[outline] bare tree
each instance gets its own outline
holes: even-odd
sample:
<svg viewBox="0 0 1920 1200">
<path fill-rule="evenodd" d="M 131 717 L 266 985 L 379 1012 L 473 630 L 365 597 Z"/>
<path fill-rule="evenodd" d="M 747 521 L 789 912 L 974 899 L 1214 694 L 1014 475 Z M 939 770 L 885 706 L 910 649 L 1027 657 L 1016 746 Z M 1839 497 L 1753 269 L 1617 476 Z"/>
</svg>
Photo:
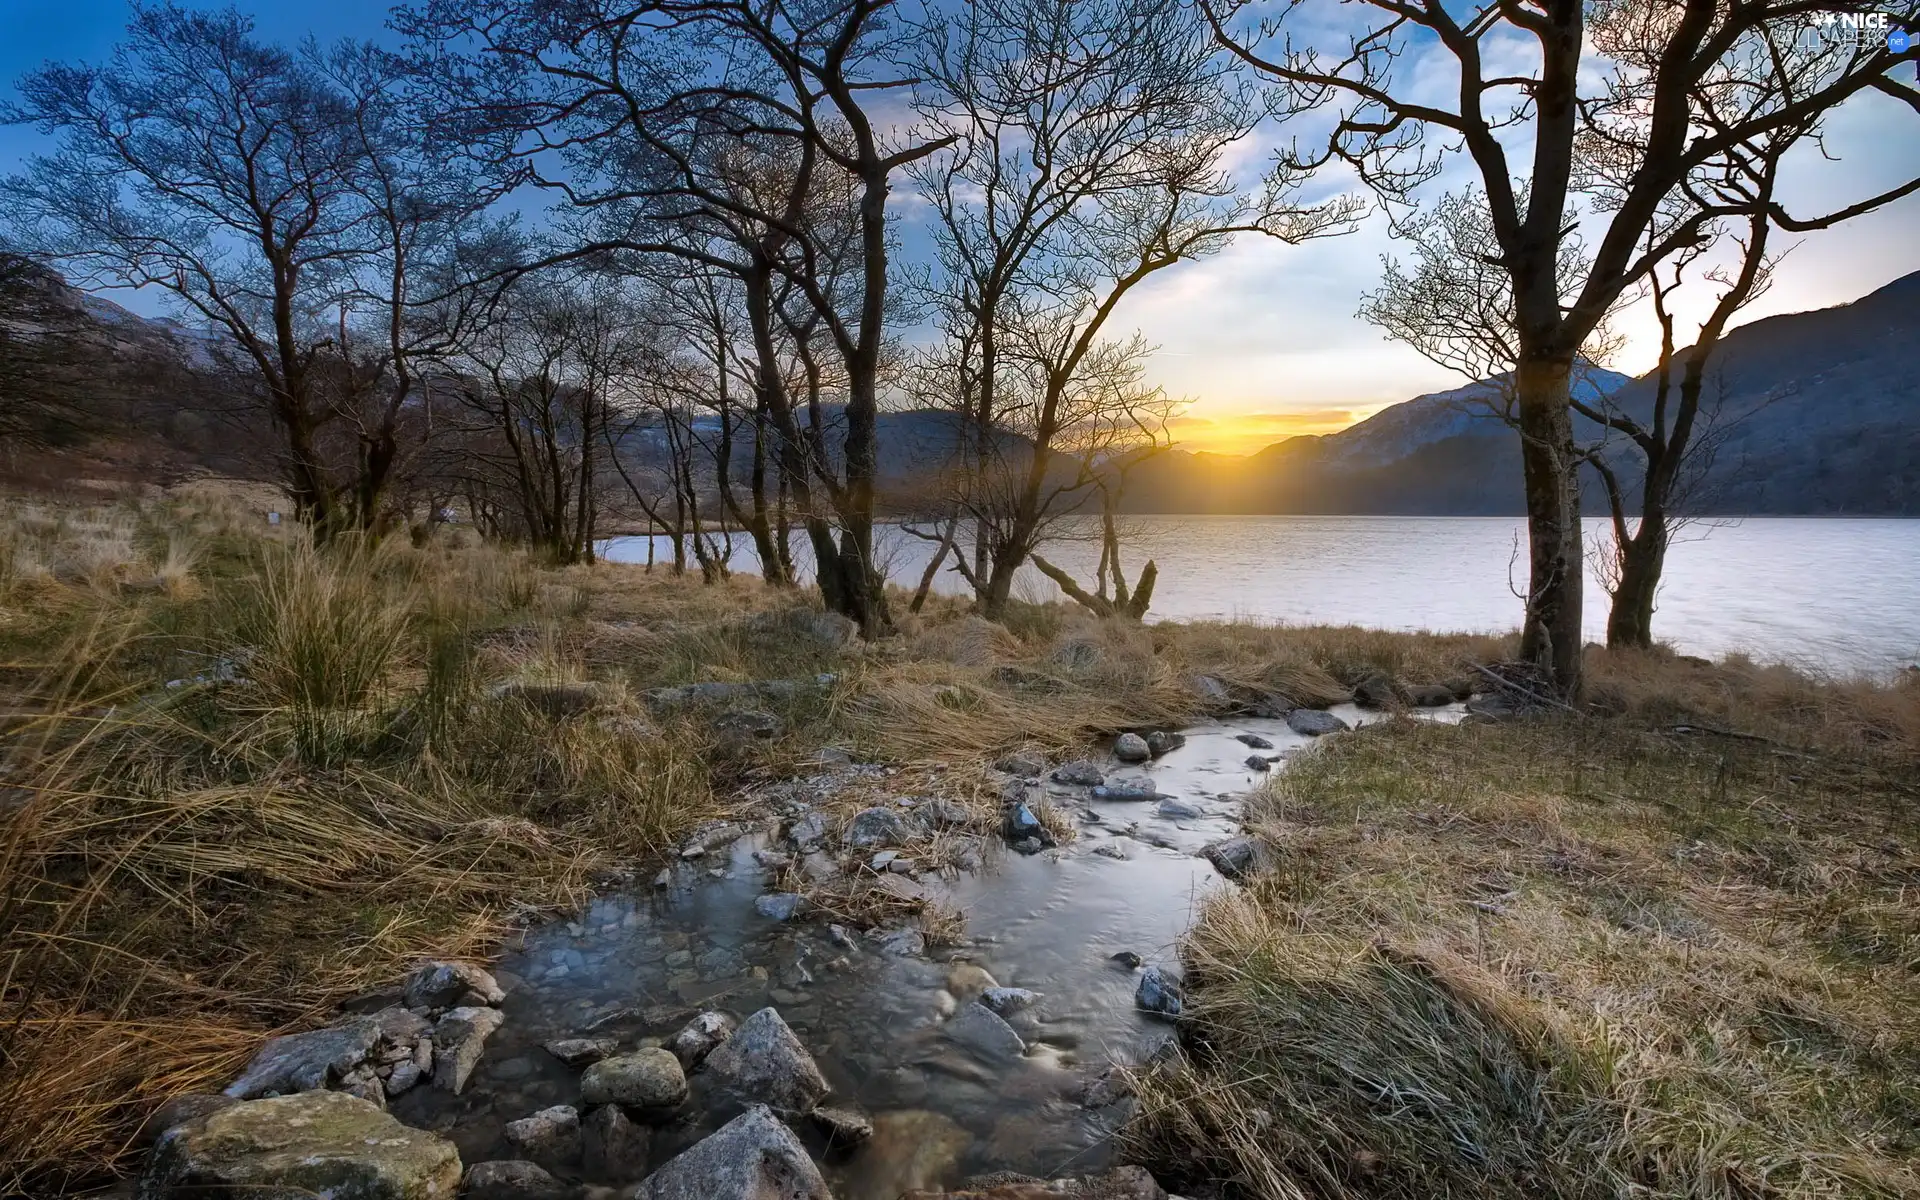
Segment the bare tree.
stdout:
<svg viewBox="0 0 1920 1200">
<path fill-rule="evenodd" d="M 922 112 L 954 145 L 913 172 L 938 217 L 939 275 L 928 287 L 948 343 L 939 358 L 953 379 L 940 388 L 964 415 L 966 467 L 955 503 L 971 527 L 973 546 L 958 560 L 985 615 L 1004 610 L 1015 577 L 1057 517 L 1089 499 L 1094 477 L 1059 458 L 1073 430 L 1104 425 L 1080 405 L 1111 393 L 1096 385 L 1101 357 L 1128 353 L 1107 342 L 1107 326 L 1129 291 L 1164 269 L 1214 253 L 1240 232 L 1297 240 L 1340 229 L 1354 210 L 1344 202 L 1305 207 L 1291 203 L 1295 176 L 1278 170 L 1252 195 L 1237 190 L 1221 166 L 1226 150 L 1249 132 L 1256 118 L 1191 10 L 1168 0 L 983 0 L 952 25 L 929 29 L 919 61 Z"/>
<path fill-rule="evenodd" d="M 734 274 L 751 290 L 779 279 L 793 288 L 838 360 L 844 383 L 844 431 L 839 454 L 804 456 L 801 427 L 784 395 L 769 393 L 767 410 L 779 438 L 786 476 L 812 541 L 822 599 L 874 637 L 891 627 L 873 545 L 879 376 L 888 310 L 887 200 L 891 174 L 934 148 L 916 141 L 896 148 L 872 110 L 907 83 L 887 64 L 899 29 L 889 24 L 895 0 L 765 0 L 596 0 L 563 6 L 514 0 L 434 0 L 400 19 L 403 27 L 438 46 L 475 48 L 470 70 L 450 73 L 473 129 L 482 136 L 515 129 L 514 153 L 528 180 L 561 193 L 582 217 L 575 255 L 666 255 Z M 846 188 L 852 204 L 824 221 L 811 199 L 823 189 Z M 744 156 L 781 186 L 742 190 L 738 163 Z M 761 343 L 755 346 L 765 376 L 778 359 Z M 722 246 L 702 244 L 702 236 L 718 233 Z M 767 312 L 755 296 L 749 313 Z"/>
<path fill-rule="evenodd" d="M 1512 303 L 1513 383 L 1525 478 L 1530 568 L 1522 651 L 1563 695 L 1580 691 L 1583 557 L 1569 385 L 1583 346 L 1627 291 L 1643 283 L 1655 266 L 1699 240 L 1728 207 L 1714 202 L 1714 182 L 1738 172 L 1743 148 L 1782 129 L 1807 125 L 1866 90 L 1880 91 L 1920 108 L 1920 92 L 1891 78 L 1894 65 L 1920 57 L 1920 48 L 1895 56 L 1883 45 L 1810 43 L 1808 15 L 1819 6 L 1802 0 L 1495 0 L 1459 12 L 1436 0 L 1366 0 L 1372 20 L 1304 28 L 1316 16 L 1307 0 L 1198 0 L 1223 47 L 1275 85 L 1274 108 L 1286 113 L 1332 105 L 1336 123 L 1320 153 L 1287 155 L 1303 168 L 1337 160 L 1355 170 L 1389 206 L 1410 204 L 1452 151 L 1464 152 L 1477 175 Z M 1440 97 L 1418 87 L 1400 62 L 1416 37 L 1457 72 L 1457 85 Z M 1570 238 L 1590 224 L 1590 252 L 1571 290 L 1564 275 Z M 1916 190 L 1914 182 L 1840 211 L 1857 211 Z M 1505 66 L 1517 46 L 1525 46 L 1531 62 L 1516 71 Z M 1896 5 L 1895 22 L 1910 21 L 1915 4 Z M 1588 48 L 1601 57 L 1597 67 L 1582 60 Z M 1326 29 L 1348 29 L 1331 45 Z"/>
</svg>

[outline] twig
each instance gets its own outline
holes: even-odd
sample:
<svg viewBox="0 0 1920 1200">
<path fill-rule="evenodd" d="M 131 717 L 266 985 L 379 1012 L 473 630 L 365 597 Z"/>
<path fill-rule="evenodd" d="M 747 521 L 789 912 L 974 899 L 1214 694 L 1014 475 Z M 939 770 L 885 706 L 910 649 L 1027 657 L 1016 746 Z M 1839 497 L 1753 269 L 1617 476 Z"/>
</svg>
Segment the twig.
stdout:
<svg viewBox="0 0 1920 1200">
<path fill-rule="evenodd" d="M 1470 664 L 1476 670 L 1485 675 L 1501 687 L 1518 693 L 1540 703 L 1552 705 L 1577 715 L 1586 715 L 1578 709 L 1558 699 L 1538 693 L 1514 682 L 1479 664 Z"/>
</svg>

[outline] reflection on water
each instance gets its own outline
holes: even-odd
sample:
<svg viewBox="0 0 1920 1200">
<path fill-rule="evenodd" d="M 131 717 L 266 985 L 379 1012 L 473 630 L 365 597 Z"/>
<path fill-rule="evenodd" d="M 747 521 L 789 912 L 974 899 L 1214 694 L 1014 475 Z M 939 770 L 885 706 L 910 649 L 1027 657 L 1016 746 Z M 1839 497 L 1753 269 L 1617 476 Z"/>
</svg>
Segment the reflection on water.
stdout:
<svg viewBox="0 0 1920 1200">
<path fill-rule="evenodd" d="M 1126 554 L 1130 575 L 1151 556 L 1161 567 L 1152 616 L 1161 619 L 1241 619 L 1448 631 L 1499 631 L 1517 627 L 1525 577 L 1524 522 L 1511 518 L 1218 516 L 1133 517 Z M 1682 652 L 1714 656 L 1737 652 L 1838 673 L 1879 672 L 1920 660 L 1920 520 L 1882 520 L 1765 518 L 1697 525 L 1684 530 L 1672 551 L 1655 621 L 1656 635 Z M 911 587 L 932 553 L 926 542 L 884 529 L 880 552 L 891 579 Z M 1068 541 L 1045 550 L 1051 560 L 1090 579 L 1099 554 L 1096 543 Z M 1589 590 L 1585 626 L 1594 641 L 1604 637 L 1606 597 L 1596 583 Z M 618 561 L 646 562 L 648 538 L 619 538 L 608 543 L 608 556 Z M 1053 584 L 1035 572 L 1020 580 L 1021 593 L 1035 600 L 1058 596 Z M 758 571 L 748 540 L 735 537 L 735 567 L 747 573 Z M 939 589 L 963 594 L 964 582 L 949 569 L 939 576 Z M 1588 545 L 1597 542 L 1604 523 L 1588 523 Z M 655 553 L 670 561 L 671 551 L 660 538 Z M 806 559 L 804 539 L 796 540 L 796 562 Z"/>
<path fill-rule="evenodd" d="M 1047 784 L 1053 800 L 1073 816 L 1081 833 L 1055 853 L 990 855 L 984 870 L 926 884 L 966 914 L 968 944 L 919 956 L 891 956 L 870 938 L 839 939 L 817 918 L 782 925 L 754 912 L 767 878 L 753 856 L 765 832 L 736 841 L 724 866 L 682 864 L 673 888 L 602 896 L 577 918 L 528 931 L 523 947 L 500 962 L 508 1015 L 462 1097 L 422 1087 L 394 1101 L 401 1120 L 447 1131 L 467 1162 L 515 1156 L 501 1137 L 504 1124 L 554 1104 L 579 1104 L 578 1075 L 539 1048 L 545 1040 L 582 1035 L 619 1037 L 623 1050 L 672 1033 L 703 1006 L 744 1016 L 768 1004 L 777 1008 L 819 1062 L 838 1098 L 856 1101 L 874 1117 L 874 1142 L 838 1158 L 813 1143 L 838 1197 L 889 1200 L 912 1188 L 951 1186 L 974 1174 L 1006 1169 L 1044 1176 L 1102 1167 L 1125 1105 L 1087 1103 L 1086 1087 L 1111 1061 L 1142 1062 L 1171 1032 L 1133 1006 L 1137 973 L 1110 960 L 1120 950 L 1171 966 L 1176 942 L 1218 874 L 1195 850 L 1235 831 L 1239 795 L 1265 777 L 1246 767 L 1249 750 L 1234 734 L 1259 733 L 1284 757 L 1308 744 L 1280 721 L 1250 717 L 1189 730 L 1185 746 L 1148 765 L 1112 768 L 1116 777 L 1150 774 L 1157 790 L 1190 804 L 1199 815 L 1170 820 L 1153 802 L 1091 802 L 1086 790 Z M 989 981 L 1040 993 L 1035 1005 L 1008 1017 L 1028 1046 L 1025 1054 L 970 1048 L 956 1040 L 946 1022 Z M 654 1165 L 711 1129 L 697 1071 L 683 1120 L 654 1132 Z M 1351 722 L 1367 716 L 1342 707 Z"/>
</svg>

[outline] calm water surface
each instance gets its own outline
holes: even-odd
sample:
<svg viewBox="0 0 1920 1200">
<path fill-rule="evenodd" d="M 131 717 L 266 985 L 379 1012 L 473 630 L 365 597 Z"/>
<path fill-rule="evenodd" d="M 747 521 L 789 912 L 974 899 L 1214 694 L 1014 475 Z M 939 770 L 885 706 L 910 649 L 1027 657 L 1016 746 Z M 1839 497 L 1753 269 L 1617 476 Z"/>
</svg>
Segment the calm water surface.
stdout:
<svg viewBox="0 0 1920 1200">
<path fill-rule="evenodd" d="M 1151 616 L 1158 619 L 1241 619 L 1304 624 L 1351 624 L 1382 629 L 1493 632 L 1516 628 L 1521 610 L 1514 589 L 1525 585 L 1524 522 L 1511 518 L 1226 516 L 1135 517 L 1125 550 L 1130 579 L 1150 556 L 1161 568 Z M 1920 660 L 1920 519 L 1755 518 L 1690 526 L 1672 550 L 1655 620 L 1656 636 L 1683 652 L 1716 657 L 1735 652 L 1837 674 L 1883 673 Z M 891 580 L 911 588 L 931 554 L 930 544 L 887 529 L 880 549 Z M 1063 541 L 1044 549 L 1048 559 L 1090 580 L 1099 548 L 1090 541 Z M 646 562 L 649 538 L 634 537 L 607 542 L 606 555 L 616 561 Z M 1596 583 L 1589 590 L 1585 623 L 1590 639 L 1603 638 L 1607 600 Z M 1037 600 L 1058 597 L 1052 582 L 1033 571 L 1019 582 L 1020 595 Z M 747 572 L 758 570 L 748 539 L 735 537 L 734 565 Z M 937 589 L 963 595 L 966 583 L 949 568 L 938 577 Z M 671 549 L 661 537 L 652 548 L 660 561 L 670 561 Z M 1588 522 L 1589 546 L 1604 532 L 1604 521 Z"/>
</svg>

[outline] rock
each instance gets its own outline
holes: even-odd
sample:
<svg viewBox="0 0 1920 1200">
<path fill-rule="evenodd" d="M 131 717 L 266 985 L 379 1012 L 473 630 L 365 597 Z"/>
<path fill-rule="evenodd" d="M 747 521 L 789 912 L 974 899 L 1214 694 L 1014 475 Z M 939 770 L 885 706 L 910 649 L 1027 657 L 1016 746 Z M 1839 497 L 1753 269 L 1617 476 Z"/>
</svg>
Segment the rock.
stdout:
<svg viewBox="0 0 1920 1200">
<path fill-rule="evenodd" d="M 362 1067 L 341 1080 L 337 1088 L 340 1092 L 363 1100 L 384 1111 L 386 1107 L 387 1094 L 382 1081 L 372 1070 Z"/>
<path fill-rule="evenodd" d="M 252 1195 L 278 1197 L 316 1195 L 355 1200 L 442 1200 L 453 1195 L 460 1182 L 460 1160 L 454 1145 L 432 1134 L 406 1127 L 372 1104 L 341 1093 L 322 1090 L 231 1105 L 176 1126 L 160 1138 L 135 1189 L 136 1200 L 175 1200 Z"/>
<path fill-rule="evenodd" d="M 788 828 L 787 836 L 795 845 L 798 850 L 804 854 L 820 848 L 826 838 L 827 830 L 824 817 L 819 812 L 809 812 L 794 820 Z"/>
<path fill-rule="evenodd" d="M 639 1188 L 636 1200 L 832 1200 L 830 1191 L 802 1144 L 766 1107 L 755 1105 L 659 1168 Z"/>
<path fill-rule="evenodd" d="M 873 1136 L 873 1121 L 863 1112 L 850 1106 L 832 1105 L 816 1107 L 810 1114 L 811 1119 L 824 1135 L 829 1150 L 843 1151 L 865 1143 Z"/>
<path fill-rule="evenodd" d="M 810 1110 L 830 1089 L 813 1058 L 774 1008 L 766 1007 L 748 1017 L 729 1038 L 706 1058 L 705 1069 L 716 1084 L 744 1102 L 766 1105 L 785 1113 L 801 1114 Z"/>
<path fill-rule="evenodd" d="M 537 1164 L 525 1161 L 505 1160 L 477 1163 L 469 1168 L 461 1185 L 461 1194 L 464 1200 L 567 1200 L 571 1190 Z"/>
<path fill-rule="evenodd" d="M 1437 684 L 1411 685 L 1407 690 L 1412 703 L 1420 707 L 1443 707 L 1455 702 L 1456 697 L 1453 691 L 1445 685 Z"/>
<path fill-rule="evenodd" d="M 676 1057 L 684 1070 L 690 1071 L 701 1064 L 712 1051 L 728 1039 L 734 1032 L 737 1022 L 724 1012 L 705 1011 L 698 1014 L 667 1041 L 665 1048 Z"/>
<path fill-rule="evenodd" d="M 143 1123 L 135 1139 L 135 1145 L 143 1147 L 151 1145 L 169 1130 L 241 1102 L 228 1095 L 188 1093 L 171 1097 L 156 1108 Z"/>
<path fill-rule="evenodd" d="M 1011 1013 L 1027 1008 L 1037 1001 L 1038 994 L 1026 988 L 995 987 L 986 988 L 979 996 L 979 1003 L 994 1013 L 1003 1017 Z"/>
<path fill-rule="evenodd" d="M 1122 762 L 1137 763 L 1148 760 L 1151 756 L 1151 751 L 1145 739 L 1137 734 L 1129 732 L 1119 735 L 1115 740 L 1113 747 L 1113 755 Z"/>
<path fill-rule="evenodd" d="M 709 726 L 717 742 L 724 747 L 736 748 L 756 742 L 769 741 L 779 737 L 784 731 L 784 724 L 776 715 L 757 709 L 742 709 L 725 712 L 713 718 Z"/>
<path fill-rule="evenodd" d="M 1324 710 L 1297 708 L 1290 711 L 1286 718 L 1288 726 L 1292 731 L 1303 736 L 1317 737 L 1346 730 L 1350 728 L 1344 720 Z"/>
<path fill-rule="evenodd" d="M 696 859 L 729 845 L 745 833 L 745 829 L 739 825 L 722 821 L 703 824 L 682 846 L 678 854 L 683 859 Z"/>
<path fill-rule="evenodd" d="M 911 876 L 916 874 L 919 868 L 915 859 L 904 857 L 896 857 L 887 864 L 888 871 L 895 875 Z"/>
<path fill-rule="evenodd" d="M 460 1007 L 449 1010 L 436 1024 L 433 1035 L 434 1057 L 434 1083 L 444 1090 L 460 1094 L 482 1054 L 485 1041 L 503 1022 L 503 1015 L 493 1008 Z"/>
<path fill-rule="evenodd" d="M 1046 1180 L 1010 1172 L 998 1172 L 970 1178 L 961 1190 L 917 1190 L 906 1193 L 900 1200 L 1169 1200 L 1168 1195 L 1145 1169 L 1137 1166 L 1123 1166 L 1098 1175 L 1075 1178 Z M 995 1130 L 997 1139 L 1001 1128 L 1025 1129 L 1011 1124 L 1010 1118 Z"/>
<path fill-rule="evenodd" d="M 313 1091 L 346 1074 L 365 1061 L 380 1038 L 379 1023 L 371 1017 L 357 1017 L 334 1026 L 270 1039 L 256 1054 L 240 1077 L 224 1091 L 225 1096 L 240 1100 L 251 1100 L 267 1094 Z"/>
<path fill-rule="evenodd" d="M 1204 816 L 1203 811 L 1189 802 L 1174 798 L 1162 799 L 1156 807 L 1156 811 L 1160 816 L 1175 820 L 1196 819 Z"/>
<path fill-rule="evenodd" d="M 634 1122 L 619 1105 L 609 1104 L 592 1109 L 582 1121 L 582 1169 L 587 1178 L 619 1183 L 635 1180 L 645 1175 L 649 1157 L 650 1132 L 647 1127 Z"/>
<path fill-rule="evenodd" d="M 383 1084 L 387 1097 L 396 1097 L 419 1085 L 426 1077 L 427 1071 L 413 1061 L 409 1060 L 395 1065 Z"/>
<path fill-rule="evenodd" d="M 580 1091 L 582 1102 L 587 1105 L 618 1104 L 651 1116 L 665 1115 L 678 1108 L 687 1098 L 688 1086 L 680 1060 L 666 1049 L 650 1048 L 601 1060 L 589 1066 L 581 1078 Z"/>
<path fill-rule="evenodd" d="M 1353 690 L 1353 701 L 1362 708 L 1380 710 L 1402 707 L 1404 703 L 1404 693 L 1396 681 L 1389 675 L 1376 672 L 1363 679 Z"/>
<path fill-rule="evenodd" d="M 1196 675 L 1190 681 L 1190 687 L 1199 697 L 1205 706 L 1211 709 L 1225 709 L 1231 707 L 1233 700 L 1231 688 L 1223 681 L 1213 675 Z"/>
<path fill-rule="evenodd" d="M 1252 749 L 1271 749 L 1275 746 L 1270 740 L 1260 735 L 1249 733 L 1235 734 L 1235 740 L 1239 741 Z"/>
<path fill-rule="evenodd" d="M 1080 1093 L 1080 1102 L 1087 1108 L 1104 1108 L 1134 1094 L 1132 1082 L 1125 1072 L 1110 1066 L 1085 1084 Z"/>
<path fill-rule="evenodd" d="M 972 1140 L 967 1131 L 943 1115 L 924 1110 L 899 1110 L 875 1113 L 873 1139 L 861 1153 L 861 1174 L 864 1194 L 876 1197 L 897 1197 L 912 1190 L 937 1186 L 941 1180 L 954 1176 L 956 1166 Z"/>
<path fill-rule="evenodd" d="M 1260 845 L 1252 837 L 1237 836 L 1207 845 L 1201 852 L 1224 877 L 1238 881 L 1256 869 L 1261 859 Z"/>
<path fill-rule="evenodd" d="M 410 1045 L 420 1038 L 430 1035 L 432 1024 L 429 1020 L 402 1007 L 392 1006 L 377 1011 L 372 1018 L 378 1026 L 381 1038 L 389 1043 Z"/>
<path fill-rule="evenodd" d="M 789 609 L 780 611 L 757 613 L 746 619 L 744 626 L 756 634 L 772 636 L 783 641 L 802 640 L 828 651 L 838 651 L 848 648 L 858 635 L 858 624 L 838 613 L 806 609 Z"/>
<path fill-rule="evenodd" d="M 1090 760 L 1076 760 L 1054 769 L 1050 776 L 1053 782 L 1065 785 L 1078 786 L 1097 786 L 1105 782 L 1104 771 Z"/>
<path fill-rule="evenodd" d="M 1009 1059 L 1019 1057 L 1025 1053 L 1025 1043 L 1014 1029 L 995 1012 L 976 1001 L 963 1006 L 945 1027 L 948 1037 L 987 1059 Z"/>
<path fill-rule="evenodd" d="M 1029 839 L 1038 839 L 1044 846 L 1053 842 L 1050 832 L 1026 803 L 1018 802 L 1008 808 L 1003 819 L 1003 833 L 1007 840 L 1015 843 Z"/>
<path fill-rule="evenodd" d="M 897 957 L 910 957 L 925 954 L 925 937 L 918 929 L 903 928 L 882 932 L 876 931 L 873 935 L 877 941 L 880 952 L 887 955 Z"/>
<path fill-rule="evenodd" d="M 671 888 L 673 881 L 673 871 L 669 868 L 662 868 L 655 876 L 652 882 L 655 889 L 662 889 Z"/>
<path fill-rule="evenodd" d="M 1046 759 L 1037 753 L 1018 751 L 1003 756 L 994 762 L 995 769 L 1020 778 L 1034 778 L 1044 773 L 1046 769 Z"/>
<path fill-rule="evenodd" d="M 927 828 L 933 831 L 963 828 L 973 823 L 973 813 L 963 805 L 945 799 L 933 799 L 919 806 L 915 811 L 916 818 Z"/>
<path fill-rule="evenodd" d="M 1020 854 L 1029 856 L 1039 854 L 1048 848 L 1048 844 L 1039 837 L 1027 837 L 1010 843 L 1010 848 Z"/>
<path fill-rule="evenodd" d="M 1186 734 L 1156 730 L 1146 734 L 1146 742 L 1151 755 L 1156 758 L 1183 747 L 1187 741 Z"/>
<path fill-rule="evenodd" d="M 1168 1018 L 1175 1018 L 1181 1014 L 1183 1005 L 1178 981 L 1159 967 L 1148 967 L 1142 973 L 1136 989 L 1135 999 L 1137 1007 L 1149 1013 Z"/>
<path fill-rule="evenodd" d="M 792 919 L 802 906 L 804 897 L 797 893 L 771 893 L 762 895 L 755 900 L 755 910 L 761 915 L 776 921 L 784 922 Z"/>
<path fill-rule="evenodd" d="M 1469 699 L 1475 694 L 1477 681 L 1474 677 L 1463 675 L 1450 678 L 1443 683 L 1453 696 L 1455 700 L 1464 702 Z"/>
<path fill-rule="evenodd" d="M 544 1043 L 543 1049 L 569 1068 L 580 1069 L 606 1058 L 615 1053 L 618 1043 L 615 1038 L 578 1038 L 558 1039 Z"/>
<path fill-rule="evenodd" d="M 1115 842 L 1109 841 L 1096 846 L 1092 849 L 1092 853 L 1098 855 L 1119 861 L 1130 861 L 1131 857 L 1124 848 Z"/>
<path fill-rule="evenodd" d="M 898 812 L 890 808 L 872 807 L 857 812 L 846 828 L 842 840 L 848 846 L 857 848 L 898 846 L 907 841 L 909 836 L 904 820 Z"/>
<path fill-rule="evenodd" d="M 430 962 L 417 969 L 406 981 L 403 1003 L 406 1008 L 442 1009 L 459 1005 L 467 992 L 478 993 L 485 1005 L 497 1005 L 504 1000 L 505 994 L 490 973 L 470 964 L 450 962 Z"/>
<path fill-rule="evenodd" d="M 504 1125 L 504 1138 L 525 1158 L 554 1169 L 570 1164 L 580 1156 L 582 1147 L 581 1119 L 577 1110 L 569 1105 L 556 1105 Z"/>
<path fill-rule="evenodd" d="M 1111 801 L 1146 801 L 1155 799 L 1160 796 L 1150 778 L 1129 778 L 1094 787 L 1091 792 L 1092 799 Z"/>
<path fill-rule="evenodd" d="M 884 871 L 888 869 L 893 861 L 899 857 L 899 850 L 884 850 L 873 855 L 868 864 L 869 868 L 876 872 Z"/>
<path fill-rule="evenodd" d="M 1266 758 L 1257 754 L 1248 756 L 1245 760 L 1245 765 L 1251 770 L 1258 772 L 1267 772 L 1271 770 L 1272 763 Z"/>
<path fill-rule="evenodd" d="M 968 962 L 956 962 L 949 967 L 946 980 L 946 990 L 963 999 L 969 999 L 988 989 L 996 987 L 998 983 L 989 972 L 976 964 Z"/>
<path fill-rule="evenodd" d="M 802 874 L 807 880 L 817 883 L 829 882 L 839 877 L 842 873 L 840 867 L 826 851 L 815 850 L 802 856 L 800 867 Z"/>
<path fill-rule="evenodd" d="M 1524 716 L 1530 711 L 1527 706 L 1502 693 L 1488 693 L 1474 696 L 1466 702 L 1466 711 L 1478 717 L 1496 721 L 1513 719 Z"/>
<path fill-rule="evenodd" d="M 1109 956 L 1109 961 L 1116 963 L 1130 971 L 1139 968 L 1144 960 L 1137 953 L 1130 951 L 1119 951 Z"/>
<path fill-rule="evenodd" d="M 506 701 L 517 701 L 554 720 L 561 720 L 579 715 L 611 702 L 614 693 L 607 686 L 596 682 L 539 683 L 519 681 L 507 681 L 495 685 L 488 691 L 492 699 Z"/>
<path fill-rule="evenodd" d="M 770 872 L 778 873 L 792 866 L 793 856 L 784 852 L 765 849 L 754 850 L 752 856 L 757 864 Z"/>
</svg>

